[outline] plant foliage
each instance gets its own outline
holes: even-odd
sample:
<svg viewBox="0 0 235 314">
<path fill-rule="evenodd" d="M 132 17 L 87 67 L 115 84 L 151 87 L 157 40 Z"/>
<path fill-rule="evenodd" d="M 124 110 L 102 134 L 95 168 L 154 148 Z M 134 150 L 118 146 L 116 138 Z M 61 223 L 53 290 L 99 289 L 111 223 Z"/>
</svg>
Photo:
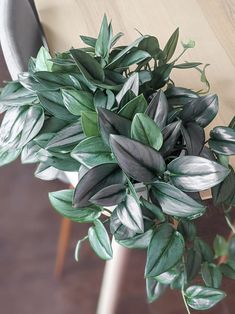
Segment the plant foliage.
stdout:
<svg viewBox="0 0 235 314">
<path fill-rule="evenodd" d="M 0 97 L 0 112 L 5 113 L 0 130 L 0 166 L 6 165 L 21 155 L 21 163 L 37 163 L 36 176 L 45 180 L 59 179 L 66 180 L 65 172 L 78 172 L 78 183 L 74 190 L 63 190 L 50 193 L 49 198 L 52 205 L 60 214 L 76 222 L 92 224 L 86 236 L 78 242 L 75 255 L 77 260 L 82 241 L 88 239 L 92 248 L 98 256 L 106 260 L 112 258 L 112 249 L 108 232 L 122 245 L 129 248 L 139 248 L 147 250 L 147 259 L 145 272 L 148 301 L 152 302 L 162 295 L 167 287 L 181 289 L 186 306 L 199 310 L 208 309 L 224 298 L 225 294 L 219 288 L 223 274 L 235 279 L 235 244 L 233 236 L 229 243 L 219 235 L 215 238 L 214 251 L 197 235 L 195 221 L 207 211 L 198 192 L 207 189 L 212 189 L 214 204 L 223 206 L 226 220 L 234 232 L 230 215 L 235 202 L 235 174 L 229 163 L 229 156 L 235 154 L 235 124 L 233 119 L 229 126 L 218 126 L 211 129 L 210 138 L 206 142 L 204 129 L 214 118 L 218 111 L 218 97 L 175 85 L 171 78 L 171 72 L 175 69 L 180 71 L 192 68 L 200 72 L 202 81 L 209 87 L 204 67 L 200 68 L 201 62 L 178 62 L 185 51 L 194 47 L 195 42 L 182 43 L 183 50 L 180 56 L 174 58 L 179 36 L 179 28 L 174 32 L 162 49 L 156 36 L 142 35 L 129 45 L 116 46 L 123 33 L 113 34 L 112 26 L 105 15 L 97 38 L 81 36 L 82 41 L 86 44 L 85 48 L 74 49 L 52 56 L 42 47 L 36 59 L 30 59 L 27 73 L 20 74 L 18 80 L 9 83 L 2 89 Z M 229 254 L 229 260 L 218 267 L 216 258 Z M 194 285 L 192 281 L 200 274 L 205 286 Z M 139 185 L 143 193 L 140 197 Z"/>
</svg>

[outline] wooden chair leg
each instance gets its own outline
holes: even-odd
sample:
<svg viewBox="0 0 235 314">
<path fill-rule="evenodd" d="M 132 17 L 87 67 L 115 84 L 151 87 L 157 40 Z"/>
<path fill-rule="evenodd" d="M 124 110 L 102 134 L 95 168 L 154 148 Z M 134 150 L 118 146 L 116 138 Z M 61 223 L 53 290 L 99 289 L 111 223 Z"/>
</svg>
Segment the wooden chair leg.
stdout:
<svg viewBox="0 0 235 314">
<path fill-rule="evenodd" d="M 72 223 L 69 219 L 65 218 L 62 218 L 59 235 L 58 243 L 57 248 L 57 252 L 55 265 L 54 274 L 56 278 L 59 278 L 61 275 L 63 271 L 66 253 L 68 245 L 71 232 Z"/>
</svg>

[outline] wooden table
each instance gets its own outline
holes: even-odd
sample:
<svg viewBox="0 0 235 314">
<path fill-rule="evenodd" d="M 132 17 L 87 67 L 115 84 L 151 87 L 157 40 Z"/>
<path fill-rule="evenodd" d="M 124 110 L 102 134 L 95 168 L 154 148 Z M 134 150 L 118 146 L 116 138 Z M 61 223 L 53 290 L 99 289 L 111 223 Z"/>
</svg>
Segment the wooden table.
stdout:
<svg viewBox="0 0 235 314">
<path fill-rule="evenodd" d="M 81 47 L 82 44 L 79 35 L 97 36 L 103 14 L 106 13 L 109 19 L 112 19 L 115 32 L 122 31 L 126 36 L 119 42 L 124 44 L 129 43 L 139 36 L 135 29 L 136 27 L 142 34 L 152 34 L 159 38 L 161 44 L 163 45 L 175 29 L 179 26 L 181 40 L 186 41 L 190 39 L 196 40 L 196 47 L 187 53 L 181 61 L 198 61 L 211 64 L 207 71 L 212 93 L 217 93 L 220 101 L 220 111 L 216 118 L 211 125 L 227 125 L 230 121 L 235 112 L 235 0 L 136 0 L 62 0 L 35 0 L 38 12 L 52 52 L 67 50 L 72 47 Z M 112 314 L 116 298 L 114 288 L 116 279 L 116 288 L 118 288 L 120 276 L 117 276 L 110 281 L 110 276 L 117 261 L 115 258 L 113 262 L 108 262 L 104 279 L 105 284 L 102 289 L 101 300 L 98 313 L 105 314 Z M 184 71 L 176 70 L 173 77 L 178 86 L 183 86 L 197 90 L 201 88 L 198 72 L 192 70 Z M 123 260 L 119 255 L 119 269 L 124 260 L 124 255 L 121 251 L 117 254 L 123 254 Z M 117 246 L 114 252 L 122 249 Z M 105 301 L 110 298 L 110 303 Z M 113 284 L 113 289 L 110 291 Z"/>
</svg>

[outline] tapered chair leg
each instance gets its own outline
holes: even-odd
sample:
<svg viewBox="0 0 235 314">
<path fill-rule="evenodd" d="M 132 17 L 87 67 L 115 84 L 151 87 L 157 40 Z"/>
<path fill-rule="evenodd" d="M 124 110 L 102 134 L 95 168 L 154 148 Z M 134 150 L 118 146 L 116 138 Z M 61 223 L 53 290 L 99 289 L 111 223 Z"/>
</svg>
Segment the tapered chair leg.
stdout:
<svg viewBox="0 0 235 314">
<path fill-rule="evenodd" d="M 62 218 L 61 223 L 58 242 L 57 248 L 57 252 L 55 266 L 54 273 L 55 277 L 59 278 L 61 275 L 63 271 L 66 253 L 68 246 L 69 241 L 71 232 L 72 223 L 69 219 L 65 218 Z"/>
</svg>

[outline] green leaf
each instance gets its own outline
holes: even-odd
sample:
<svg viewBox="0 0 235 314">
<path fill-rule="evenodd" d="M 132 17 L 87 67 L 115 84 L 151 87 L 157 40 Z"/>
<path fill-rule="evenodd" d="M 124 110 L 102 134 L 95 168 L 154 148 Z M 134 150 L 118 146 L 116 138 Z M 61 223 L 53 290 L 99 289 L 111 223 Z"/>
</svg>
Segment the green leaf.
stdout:
<svg viewBox="0 0 235 314">
<path fill-rule="evenodd" d="M 109 146 L 110 144 L 110 135 L 113 134 L 124 135 L 128 137 L 130 136 L 131 128 L 131 121 L 123 117 L 122 117 L 115 113 L 109 110 L 103 108 L 99 108 L 98 110 L 98 114 L 100 130 L 101 135 L 105 143 Z"/>
<path fill-rule="evenodd" d="M 215 254 L 215 258 L 219 258 L 218 257 L 227 255 L 228 251 L 228 244 L 224 237 L 221 236 L 217 234 L 214 240 L 213 245 L 214 250 Z"/>
<path fill-rule="evenodd" d="M 138 48 L 141 50 L 147 51 L 152 57 L 156 57 L 159 50 L 159 43 L 157 38 L 153 36 L 148 36 L 150 37 L 145 38 L 139 43 Z"/>
<path fill-rule="evenodd" d="M 157 281 L 156 279 L 152 278 L 146 278 L 146 290 L 148 302 L 151 303 L 153 302 L 163 295 L 166 290 L 168 286 L 168 285 L 163 284 Z"/>
<path fill-rule="evenodd" d="M 185 125 L 181 125 L 181 130 L 186 146 L 188 155 L 195 155 L 195 156 L 199 155 L 202 150 L 204 146 L 205 140 L 205 134 L 204 129 L 194 122 L 190 122 Z"/>
<path fill-rule="evenodd" d="M 194 68 L 202 64 L 201 62 L 185 62 L 185 63 L 174 65 L 174 68 L 181 69 L 185 69 Z"/>
<path fill-rule="evenodd" d="M 128 91 L 132 91 L 136 96 L 139 94 L 139 78 L 138 73 L 135 73 L 129 77 L 128 78 L 124 84 L 122 88 L 118 94 L 117 93 L 116 99 L 118 104 L 120 103 L 122 99 Z"/>
<path fill-rule="evenodd" d="M 38 134 L 42 127 L 44 122 L 44 112 L 41 106 L 32 106 L 28 109 L 27 113 L 21 134 L 18 146 L 21 147 L 25 146 L 29 141 L 30 141 Z"/>
<path fill-rule="evenodd" d="M 148 52 L 141 50 L 135 50 L 137 51 L 132 51 L 126 55 L 124 57 L 118 65 L 118 68 L 126 68 L 134 64 L 137 64 L 147 59 L 150 59 L 151 57 L 151 56 Z"/>
<path fill-rule="evenodd" d="M 49 199 L 54 209 L 60 214 L 76 222 L 92 222 L 97 219 L 100 215 L 101 214 L 101 210 L 99 207 L 92 205 L 88 207 L 78 208 L 74 208 L 72 205 L 72 199 L 74 192 L 74 190 L 70 189 L 68 190 L 63 190 L 49 193 Z"/>
<path fill-rule="evenodd" d="M 136 113 L 144 113 L 148 105 L 143 94 L 141 94 L 127 103 L 124 107 L 122 107 L 118 113 L 119 115 L 124 117 L 130 120 L 132 120 Z"/>
<path fill-rule="evenodd" d="M 200 252 L 194 249 L 195 248 L 190 248 L 187 253 L 186 263 L 187 281 L 189 282 L 193 280 L 199 272 L 201 266 L 201 262 L 202 260 Z"/>
<path fill-rule="evenodd" d="M 110 137 L 110 143 L 113 151 L 118 163 L 122 169 L 125 173 L 139 182 L 152 182 L 156 180 L 159 174 L 163 173 L 165 169 L 165 163 L 160 153 L 159 153 L 154 149 L 134 140 L 132 140 L 126 137 L 112 134 Z"/>
<path fill-rule="evenodd" d="M 124 200 L 126 196 L 126 189 L 124 185 L 122 184 L 114 184 L 104 188 L 96 193 L 90 200 L 91 202 L 97 205 L 104 206 L 113 206 L 118 204 Z"/>
<path fill-rule="evenodd" d="M 157 279 L 160 283 L 169 285 L 169 284 L 173 283 L 175 279 L 179 276 L 179 271 L 177 266 L 174 267 L 168 271 L 161 274 L 155 277 L 155 279 Z"/>
<path fill-rule="evenodd" d="M 73 203 L 75 207 L 82 207 L 86 206 L 90 204 L 90 198 L 96 194 L 99 191 L 108 186 L 115 184 L 119 184 L 124 183 L 124 176 L 120 168 L 116 164 L 110 163 L 102 164 L 94 167 L 88 170 L 78 183 L 75 190 L 74 196 Z"/>
<path fill-rule="evenodd" d="M 113 92 L 109 90 L 106 90 L 106 92 L 104 92 L 98 89 L 95 94 L 94 97 L 94 104 L 96 108 L 104 108 L 110 110 L 112 109 L 115 103 L 115 97 Z"/>
<path fill-rule="evenodd" d="M 82 78 L 81 74 L 73 73 L 65 73 L 51 72 L 41 71 L 39 72 L 34 73 L 33 78 L 37 80 L 36 81 L 40 83 L 39 85 L 36 85 L 36 91 L 60 91 L 61 88 L 70 87 L 70 88 L 81 89 L 82 87 L 80 81 L 82 82 L 81 78 Z"/>
<path fill-rule="evenodd" d="M 222 279 L 222 275 L 220 270 L 219 267 L 212 263 L 207 263 L 206 261 L 204 264 L 203 262 L 201 269 L 202 277 L 207 287 L 218 288 L 220 287 Z"/>
<path fill-rule="evenodd" d="M 115 208 L 111 215 L 110 220 L 110 231 L 114 236 L 116 241 L 117 241 L 128 239 L 132 239 L 136 234 L 136 232 L 128 228 L 122 224 L 117 214 L 117 212 Z"/>
<path fill-rule="evenodd" d="M 186 219 L 181 219 L 178 225 L 177 230 L 181 233 L 185 240 L 186 241 L 193 241 L 195 239 L 196 233 L 196 228 L 194 224 L 190 221 Z"/>
<path fill-rule="evenodd" d="M 185 105 L 182 110 L 180 116 L 182 120 L 189 122 L 195 122 L 204 128 L 205 127 L 214 119 L 217 114 L 218 110 L 218 99 L 217 95 L 209 95 L 201 97 L 200 97 L 188 103 L 186 107 Z"/>
<path fill-rule="evenodd" d="M 98 120 L 97 113 L 92 111 L 82 111 L 81 114 L 81 121 L 84 134 L 88 137 L 93 136 L 97 136 L 99 135 Z"/>
<path fill-rule="evenodd" d="M 74 147 L 78 143 L 84 139 L 84 134 L 83 134 L 81 125 L 80 121 L 79 121 L 69 125 L 64 128 L 63 128 L 58 132 L 55 135 L 46 145 L 46 149 L 53 152 L 65 152 L 70 153 L 71 151 Z"/>
<path fill-rule="evenodd" d="M 62 96 L 60 92 L 52 91 L 44 91 L 39 93 L 38 94 L 38 98 L 43 108 L 52 115 L 59 119 L 64 120 L 71 122 L 75 120 L 77 118 L 69 112 L 64 106 Z"/>
<path fill-rule="evenodd" d="M 155 68 L 152 72 L 152 79 L 150 83 L 150 85 L 152 88 L 156 90 L 161 88 L 165 86 L 165 85 L 169 80 L 170 74 L 173 68 L 173 63 L 169 63 L 171 64 L 164 64 Z"/>
<path fill-rule="evenodd" d="M 164 56 L 165 54 L 165 60 L 163 61 L 168 62 L 170 60 L 174 53 L 178 42 L 179 34 L 179 28 L 177 28 L 171 36 L 167 42 L 163 50 Z"/>
<path fill-rule="evenodd" d="M 167 168 L 169 173 L 169 178 L 172 184 L 184 191 L 191 192 L 195 192 L 205 190 L 211 187 L 216 185 L 225 179 L 225 178 L 229 173 L 231 171 L 218 163 L 207 159 L 202 157 L 190 156 L 185 156 L 183 157 L 179 157 L 175 159 L 169 163 Z"/>
<path fill-rule="evenodd" d="M 19 149 L 5 149 L 0 147 L 0 166 L 3 166 L 8 164 L 17 159 L 21 152 L 21 150 Z"/>
<path fill-rule="evenodd" d="M 103 58 L 106 58 L 109 52 L 109 44 L 110 40 L 109 35 L 109 30 L 107 18 L 105 14 L 104 15 L 103 20 L 101 26 L 99 34 L 95 44 L 95 54 Z"/>
<path fill-rule="evenodd" d="M 155 124 L 153 120 L 149 118 L 146 114 L 141 113 L 137 113 L 134 117 L 132 124 L 131 131 L 131 136 L 132 138 L 141 142 L 157 150 L 161 148 L 163 141 L 163 137 L 159 127 Z"/>
<path fill-rule="evenodd" d="M 234 262 L 235 260 L 235 235 L 233 235 L 230 239 L 228 245 L 228 255 L 229 259 L 233 260 Z"/>
<path fill-rule="evenodd" d="M 233 279 L 235 279 L 235 261 L 231 260 L 228 260 L 226 263 L 220 264 L 219 269 L 220 267 L 221 272 L 227 277 Z"/>
<path fill-rule="evenodd" d="M 226 294 L 222 291 L 217 289 L 194 285 L 187 288 L 185 292 L 185 295 L 187 303 L 190 307 L 196 310 L 206 310 L 211 308 L 217 304 L 219 302 L 226 297 Z"/>
<path fill-rule="evenodd" d="M 181 133 L 182 123 L 183 122 L 179 120 L 171 123 L 164 127 L 162 131 L 163 139 L 163 144 L 160 150 L 160 152 L 164 157 L 169 155 L 172 151 L 174 148 Z"/>
<path fill-rule="evenodd" d="M 164 222 L 166 218 L 161 209 L 154 204 L 149 202 L 150 201 L 145 200 L 141 195 L 140 199 L 142 206 L 147 209 L 152 213 L 153 213 L 156 218 L 161 222 Z"/>
<path fill-rule="evenodd" d="M 35 64 L 36 66 L 36 71 L 47 71 L 51 72 L 52 70 L 53 62 L 50 61 L 51 57 L 50 53 L 48 51 L 45 47 L 41 47 L 37 55 Z"/>
<path fill-rule="evenodd" d="M 95 48 L 96 43 L 96 39 L 92 37 L 86 36 L 81 35 L 80 37 L 83 42 L 87 45 L 91 47 Z"/>
<path fill-rule="evenodd" d="M 153 234 L 150 244 L 148 248 L 146 265 L 145 272 L 145 277 L 153 277 L 165 272 L 172 268 L 175 264 L 176 265 L 181 258 L 184 250 L 184 240 L 181 234 L 177 231 L 168 223 L 164 223 L 157 227 Z"/>
<path fill-rule="evenodd" d="M 107 260 L 111 259 L 113 254 L 111 245 L 109 237 L 107 232 L 101 221 L 97 220 L 95 221 L 94 222 L 94 226 L 90 227 L 88 231 L 88 238 L 91 246 L 96 254 L 102 259 Z"/>
<path fill-rule="evenodd" d="M 72 157 L 77 160 L 82 164 L 89 168 L 91 168 L 97 165 L 106 163 L 115 162 L 110 150 L 104 143 L 101 137 L 97 137 L 95 136 L 93 137 L 89 137 L 80 142 L 72 151 L 71 154 Z"/>
<path fill-rule="evenodd" d="M 112 69 L 113 68 L 118 65 L 120 61 L 121 61 L 123 56 L 125 56 L 128 52 L 132 50 L 132 48 L 138 46 L 139 44 L 143 39 L 149 37 L 147 36 L 141 36 L 140 38 L 136 39 L 133 43 L 128 46 L 127 46 L 118 53 L 115 56 L 112 60 L 108 65 L 107 67 Z"/>
<path fill-rule="evenodd" d="M 151 191 L 157 200 L 161 207 L 164 213 L 174 216 L 179 217 L 186 217 L 190 219 L 196 218 L 202 215 L 205 211 L 205 206 L 197 202 L 186 194 L 177 188 L 173 186 L 168 183 L 162 182 L 157 182 L 152 185 Z"/>
<path fill-rule="evenodd" d="M 22 150 L 21 155 L 21 163 L 23 164 L 34 163 L 38 162 L 37 154 L 41 148 L 40 147 L 34 140 L 33 140 L 26 144 Z"/>
<path fill-rule="evenodd" d="M 130 238 L 125 239 L 121 240 L 117 240 L 118 243 L 123 246 L 130 249 L 146 249 L 149 245 L 149 243 L 151 239 L 153 231 L 154 230 L 150 229 L 144 233 L 140 234 L 138 234 Z"/>
<path fill-rule="evenodd" d="M 127 195 L 125 200 L 120 203 L 116 208 L 117 214 L 122 224 L 126 226 L 128 228 L 136 232 L 136 233 L 140 233 L 144 232 L 144 226 L 142 213 L 138 203 L 135 200 L 131 195 Z"/>
<path fill-rule="evenodd" d="M 212 150 L 217 153 L 220 154 L 229 156 L 230 155 L 234 155 L 235 153 L 235 132 L 232 128 L 226 127 L 215 127 L 210 133 L 211 138 L 209 141 L 209 145 L 211 149 Z"/>
<path fill-rule="evenodd" d="M 75 90 L 68 90 L 62 89 L 62 93 L 63 101 L 65 106 L 68 110 L 70 112 L 74 115 L 81 115 L 81 112 L 84 111 L 94 110 L 93 97 L 93 96 L 90 92 Z"/>
<path fill-rule="evenodd" d="M 235 129 L 235 115 L 231 120 L 228 126 L 228 127 L 233 129 L 234 131 Z"/>
<path fill-rule="evenodd" d="M 103 82 L 105 77 L 104 72 L 98 61 L 97 61 L 87 53 L 79 49 L 71 49 L 70 52 L 73 59 L 81 72 L 85 79 L 91 82 L 95 80 Z"/>
<path fill-rule="evenodd" d="M 145 113 L 162 129 L 165 125 L 166 123 L 168 112 L 168 105 L 166 97 L 163 91 L 159 90 L 158 92 L 154 94 L 154 96 L 151 101 Z"/>
<path fill-rule="evenodd" d="M 33 103 L 37 98 L 36 94 L 33 92 L 26 89 L 21 86 L 17 88 L 18 85 L 13 87 L 13 82 L 9 82 L 8 85 L 3 88 L 6 89 L 9 85 L 8 90 L 9 88 L 9 94 L 7 91 L 3 93 L 4 92 L 1 93 L 0 100 L 0 112 L 3 112 L 4 110 L 1 110 L 1 107 L 6 107 L 5 110 L 9 107 L 16 107 L 28 105 Z"/>
<path fill-rule="evenodd" d="M 200 252 L 202 257 L 202 261 L 206 261 L 210 263 L 213 262 L 214 256 L 211 247 L 205 242 L 197 237 L 194 242 L 194 248 Z"/>
</svg>

